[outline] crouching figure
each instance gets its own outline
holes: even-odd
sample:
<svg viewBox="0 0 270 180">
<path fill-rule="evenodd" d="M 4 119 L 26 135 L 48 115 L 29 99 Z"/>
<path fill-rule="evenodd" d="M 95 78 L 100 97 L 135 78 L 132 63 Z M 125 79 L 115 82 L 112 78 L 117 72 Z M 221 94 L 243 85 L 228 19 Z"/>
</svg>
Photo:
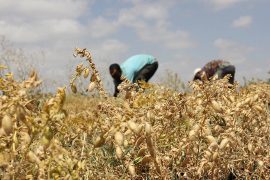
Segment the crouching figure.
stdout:
<svg viewBox="0 0 270 180">
<path fill-rule="evenodd" d="M 229 79 L 229 83 L 233 84 L 234 82 L 235 70 L 235 66 L 231 65 L 230 62 L 221 60 L 215 60 L 208 62 L 201 70 L 200 68 L 196 69 L 194 73 L 194 77 L 193 80 L 201 80 L 201 81 L 205 79 L 209 80 L 214 77 L 217 77 L 217 79 L 221 79 L 225 77 L 226 75 L 230 75 Z"/>
<path fill-rule="evenodd" d="M 141 55 L 135 55 L 129 58 L 124 62 L 120 65 L 115 63 L 110 65 L 109 70 L 114 82 L 115 87 L 114 96 L 116 97 L 119 92 L 118 88 L 118 85 L 122 83 L 121 75 L 122 77 L 122 75 L 127 78 L 127 79 L 133 83 L 135 83 L 138 81 L 143 81 L 148 82 L 150 78 L 154 75 L 158 67 L 158 63 L 155 57 L 154 57 L 150 55 L 143 54 L 139 54 Z"/>
</svg>

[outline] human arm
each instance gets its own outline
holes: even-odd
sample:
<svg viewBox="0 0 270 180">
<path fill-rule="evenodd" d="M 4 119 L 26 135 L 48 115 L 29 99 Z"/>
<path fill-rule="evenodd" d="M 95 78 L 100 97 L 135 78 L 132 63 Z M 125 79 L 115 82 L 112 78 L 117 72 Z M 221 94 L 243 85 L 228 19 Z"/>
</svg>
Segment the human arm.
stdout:
<svg viewBox="0 0 270 180">
<path fill-rule="evenodd" d="M 114 95 L 112 96 L 116 97 L 117 97 L 117 96 L 119 92 L 119 91 L 118 87 L 121 82 L 119 82 L 115 80 L 114 81 L 114 87 L 115 85 L 114 90 Z"/>
<path fill-rule="evenodd" d="M 119 92 L 119 91 L 116 85 L 115 86 L 114 95 L 112 96 L 116 97 L 117 97 L 117 96 Z"/>
</svg>

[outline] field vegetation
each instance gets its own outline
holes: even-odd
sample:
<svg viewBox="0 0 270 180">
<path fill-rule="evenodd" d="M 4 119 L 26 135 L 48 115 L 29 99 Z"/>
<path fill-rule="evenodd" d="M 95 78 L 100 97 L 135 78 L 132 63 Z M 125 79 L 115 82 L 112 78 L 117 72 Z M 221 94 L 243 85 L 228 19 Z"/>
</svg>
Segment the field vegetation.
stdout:
<svg viewBox="0 0 270 180">
<path fill-rule="evenodd" d="M 123 77 L 124 81 L 120 88 L 121 92 L 119 98 L 110 97 L 104 89 L 97 70 L 89 52 L 84 49 L 76 49 L 75 56 L 81 56 L 81 63 L 77 66 L 73 77 L 70 81 L 70 86 L 58 88 L 57 92 L 53 95 L 42 94 L 35 90 L 43 82 L 38 79 L 38 74 L 33 71 L 28 79 L 18 81 L 1 65 L 0 88 L 0 101 L 0 179 L 166 179 L 270 179 L 270 84 L 266 82 L 251 83 L 241 88 L 237 83 L 231 85 L 227 82 L 227 78 L 202 82 L 193 82 L 188 85 L 189 91 L 180 92 L 175 89 L 160 85 L 140 82 L 140 87 L 136 84 L 131 84 Z M 79 94 L 76 80 L 82 76 L 85 80 L 90 79 L 89 86 L 85 88 L 89 93 L 96 91 L 97 96 L 84 96 Z M 68 94 L 66 89 L 71 89 L 75 94 Z"/>
</svg>

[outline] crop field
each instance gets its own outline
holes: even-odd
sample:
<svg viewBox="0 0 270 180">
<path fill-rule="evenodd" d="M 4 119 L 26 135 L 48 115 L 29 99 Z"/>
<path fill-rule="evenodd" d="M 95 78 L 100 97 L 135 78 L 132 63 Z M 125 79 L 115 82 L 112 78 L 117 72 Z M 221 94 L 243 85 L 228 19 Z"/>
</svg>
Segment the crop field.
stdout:
<svg viewBox="0 0 270 180">
<path fill-rule="evenodd" d="M 161 85 L 156 84 L 140 83 L 140 87 L 136 84 L 131 84 L 125 79 L 120 88 L 121 92 L 119 98 L 111 97 L 104 89 L 97 70 L 89 52 L 84 49 L 76 49 L 75 55 L 82 63 L 78 65 L 68 87 L 60 87 L 54 95 L 47 95 L 38 93 L 34 90 L 42 83 L 36 72 L 32 72 L 28 80 L 22 81 L 16 81 L 10 73 L 0 75 L 0 179 L 270 179 L 270 84 L 261 82 L 250 84 L 241 88 L 237 83 L 230 85 L 226 79 L 201 82 L 193 82 L 189 84 L 191 90 L 187 92 L 178 92 Z M 76 80 L 80 76 L 90 80 L 88 92 L 95 91 L 99 94 L 93 97 L 80 95 L 77 91 Z M 71 89 L 74 94 L 68 94 L 66 89 Z M 5 66 L 1 66 L 0 71 L 4 71 Z"/>
</svg>

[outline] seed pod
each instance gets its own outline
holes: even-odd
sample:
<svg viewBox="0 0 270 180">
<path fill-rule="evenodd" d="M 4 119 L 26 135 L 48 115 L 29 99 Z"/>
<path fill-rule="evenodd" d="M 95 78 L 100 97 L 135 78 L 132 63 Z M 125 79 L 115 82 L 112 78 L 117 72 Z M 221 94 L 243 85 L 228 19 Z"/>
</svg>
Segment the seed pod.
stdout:
<svg viewBox="0 0 270 180">
<path fill-rule="evenodd" d="M 234 96 L 230 95 L 229 98 L 231 102 L 234 102 L 235 100 Z"/>
<path fill-rule="evenodd" d="M 121 159 L 123 155 L 123 152 L 120 146 L 116 146 L 116 152 L 115 152 L 118 159 Z"/>
<path fill-rule="evenodd" d="M 102 146 L 105 142 L 105 140 L 103 136 L 98 136 L 94 142 L 93 144 L 95 148 Z"/>
<path fill-rule="evenodd" d="M 193 147 L 193 149 L 192 149 L 194 153 L 198 153 L 199 149 L 197 147 Z"/>
<path fill-rule="evenodd" d="M 96 86 L 96 83 L 94 82 L 90 82 L 86 91 L 90 92 L 94 90 Z"/>
<path fill-rule="evenodd" d="M 117 129 L 113 126 L 112 126 L 107 133 L 111 135 L 115 134 L 117 131 Z M 106 126 L 108 124 L 109 127 L 109 123 L 106 122 Z"/>
<path fill-rule="evenodd" d="M 25 106 L 29 111 L 33 111 L 38 108 L 37 107 L 33 102 L 27 102 L 29 103 L 25 104 Z"/>
<path fill-rule="evenodd" d="M 237 108 L 241 108 L 239 107 L 242 106 L 242 102 L 238 102 L 236 105 Z"/>
<path fill-rule="evenodd" d="M 139 135 L 141 131 L 141 129 L 138 125 L 138 124 L 132 121 L 128 121 L 127 123 L 129 128 L 136 134 Z"/>
<path fill-rule="evenodd" d="M 205 71 L 203 71 L 201 77 L 202 80 L 204 81 L 208 81 Z"/>
<path fill-rule="evenodd" d="M 227 138 L 226 138 L 222 140 L 219 146 L 220 149 L 223 149 L 225 147 L 227 147 L 225 146 L 229 143 L 229 139 Z"/>
<path fill-rule="evenodd" d="M 31 140 L 31 138 L 27 132 L 20 132 L 21 138 L 21 140 L 22 144 L 26 145 L 30 144 Z"/>
<path fill-rule="evenodd" d="M 151 136 L 151 125 L 149 123 L 145 123 L 145 130 L 146 136 Z"/>
<path fill-rule="evenodd" d="M 1 100 L 2 98 L 2 102 L 6 102 L 9 98 L 5 95 L 1 95 L 0 98 Z"/>
<path fill-rule="evenodd" d="M 253 96 L 252 100 L 253 102 L 257 101 L 257 100 L 259 96 L 258 94 L 257 94 Z"/>
<path fill-rule="evenodd" d="M 218 74 L 215 74 L 212 78 L 212 80 L 218 80 Z"/>
<path fill-rule="evenodd" d="M 150 121 L 154 119 L 155 115 L 154 117 L 154 114 L 150 111 L 147 112 L 147 117 Z"/>
<path fill-rule="evenodd" d="M 72 82 L 71 87 L 72 92 L 76 94 L 77 92 L 77 88 Z"/>
<path fill-rule="evenodd" d="M 235 138 L 236 136 L 235 132 L 230 132 L 229 134 L 231 138 Z M 229 129 L 231 129 L 230 127 Z"/>
<path fill-rule="evenodd" d="M 198 168 L 197 173 L 197 174 L 201 176 L 201 175 L 203 172 L 203 167 L 202 166 Z"/>
<path fill-rule="evenodd" d="M 132 177 L 133 175 L 133 177 L 136 176 L 136 173 L 134 164 L 131 164 L 131 162 L 128 166 L 128 170 Z"/>
<path fill-rule="evenodd" d="M 3 128 L 1 126 L 0 131 L 0 137 L 6 135 L 6 134 Z"/>
<path fill-rule="evenodd" d="M 213 155 L 213 161 L 216 161 L 219 155 L 219 153 L 218 152 L 214 152 Z"/>
<path fill-rule="evenodd" d="M 251 98 L 249 97 L 247 98 L 246 98 L 243 104 L 249 104 L 251 100 Z"/>
<path fill-rule="evenodd" d="M 17 107 L 15 105 L 11 105 L 8 110 L 9 114 L 15 114 L 17 110 Z"/>
<path fill-rule="evenodd" d="M 9 115 L 5 115 L 2 119 L 2 127 L 6 134 L 8 135 L 13 132 L 13 122 L 10 116 Z"/>
<path fill-rule="evenodd" d="M 115 141 L 117 145 L 122 146 L 124 142 L 124 137 L 122 133 L 118 131 L 117 131 L 114 136 Z"/>
<path fill-rule="evenodd" d="M 208 151 L 205 151 L 205 154 L 206 158 L 210 160 L 212 153 Z"/>
<path fill-rule="evenodd" d="M 84 71 L 83 77 L 86 78 L 88 77 L 90 71 L 89 68 L 85 68 Z"/>
<path fill-rule="evenodd" d="M 215 131 L 219 133 L 223 131 L 223 129 L 220 125 L 216 125 L 214 128 Z"/>
<path fill-rule="evenodd" d="M 128 129 L 124 132 L 124 136 L 128 136 L 132 134 L 133 132 L 129 129 Z"/>
<path fill-rule="evenodd" d="M 261 167 L 264 165 L 264 162 L 260 160 L 257 162 L 260 168 Z"/>
<path fill-rule="evenodd" d="M 209 170 L 213 167 L 213 163 L 211 162 L 207 162 L 205 166 L 205 170 Z"/>
<path fill-rule="evenodd" d="M 254 108 L 260 112 L 263 113 L 264 112 L 261 106 L 257 105 L 255 105 Z"/>
<path fill-rule="evenodd" d="M 128 104 L 125 100 L 125 102 L 123 102 L 123 106 L 129 113 L 131 110 L 129 103 Z"/>
<path fill-rule="evenodd" d="M 258 123 L 256 119 L 255 119 L 253 119 L 251 123 L 253 125 L 259 124 Z"/>
<path fill-rule="evenodd" d="M 195 130 L 191 130 L 189 133 L 189 136 L 190 140 L 195 140 L 197 133 Z"/>
<path fill-rule="evenodd" d="M 28 95 L 27 94 L 26 90 L 24 89 L 22 89 L 18 91 L 18 95 L 21 97 Z"/>
<path fill-rule="evenodd" d="M 49 140 L 51 140 L 53 137 L 53 130 L 49 127 L 45 127 L 44 134 L 43 135 Z"/>
<path fill-rule="evenodd" d="M 212 106 L 214 110 L 218 112 L 222 112 L 222 109 L 220 105 L 217 101 L 213 100 L 212 101 Z"/>
<path fill-rule="evenodd" d="M 144 126 L 143 124 L 140 124 L 137 129 L 137 134 L 141 134 L 141 132 Z"/>
<path fill-rule="evenodd" d="M 27 157 L 30 162 L 40 164 L 41 161 L 40 160 L 36 155 L 36 154 L 31 151 L 30 150 L 27 154 Z"/>
<path fill-rule="evenodd" d="M 253 147 L 251 143 L 248 143 L 248 149 L 251 153 L 253 148 Z"/>
<path fill-rule="evenodd" d="M 97 77 L 94 72 L 91 76 L 90 81 L 91 82 L 96 82 L 97 81 Z"/>
<path fill-rule="evenodd" d="M 43 136 L 41 140 L 41 144 L 44 145 L 45 148 L 49 148 L 48 147 L 50 143 L 50 140 L 44 136 Z"/>
<path fill-rule="evenodd" d="M 214 150 L 215 150 L 219 147 L 218 146 L 217 142 L 213 142 L 209 145 L 209 149 Z"/>
<path fill-rule="evenodd" d="M 216 141 L 216 140 L 213 136 L 210 135 L 206 136 L 206 137 L 210 144 L 213 143 L 217 142 Z"/>
<path fill-rule="evenodd" d="M 83 70 L 83 64 L 82 63 L 76 66 L 76 71 L 78 74 L 82 74 L 81 73 Z"/>
<path fill-rule="evenodd" d="M 200 127 L 198 124 L 196 124 L 193 126 L 193 130 L 196 132 L 199 131 Z"/>
<path fill-rule="evenodd" d="M 203 101 L 201 98 L 197 100 L 197 105 L 201 105 Z"/>
<path fill-rule="evenodd" d="M 130 143 L 126 140 L 124 140 L 124 147 L 127 148 L 129 144 Z"/>
<path fill-rule="evenodd" d="M 204 127 L 203 130 L 206 135 L 211 135 L 212 134 L 211 129 L 207 126 L 208 127 Z"/>
</svg>

